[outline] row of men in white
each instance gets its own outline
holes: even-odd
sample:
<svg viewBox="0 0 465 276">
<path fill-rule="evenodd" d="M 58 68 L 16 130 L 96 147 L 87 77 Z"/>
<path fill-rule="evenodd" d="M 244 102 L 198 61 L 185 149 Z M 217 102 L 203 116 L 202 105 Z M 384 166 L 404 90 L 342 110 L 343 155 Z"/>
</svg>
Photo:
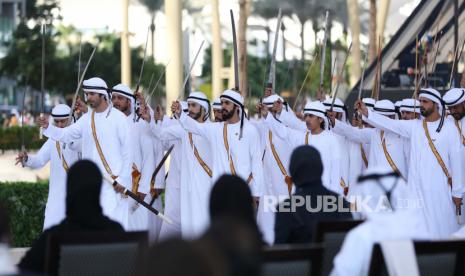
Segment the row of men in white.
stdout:
<svg viewBox="0 0 465 276">
<path fill-rule="evenodd" d="M 266 195 L 289 196 L 293 188 L 287 171 L 290 154 L 297 145 L 310 144 L 320 151 L 324 165 L 323 185 L 339 194 L 350 195 L 358 177 L 367 167 L 380 165 L 387 166 L 407 180 L 410 195 L 421 198 L 425 205 L 423 214 L 429 230 L 436 237 L 445 237 L 456 230 L 454 199 L 458 203 L 463 193 L 462 158 L 465 142 L 460 143 L 459 137 L 463 140 L 463 104 L 465 97 L 462 89 L 452 89 L 443 97 L 455 119 L 446 118 L 441 128 L 436 127 L 441 120 L 430 115 L 445 110 L 440 94 L 432 89 L 423 89 L 419 96 L 420 102 L 409 99 L 403 100 L 400 109 L 404 120 L 396 120 L 395 105 L 385 99 L 375 103 L 373 99 L 363 99 L 370 110 L 364 110 L 364 127 L 347 125 L 345 108 L 341 100 L 336 99 L 332 111 L 328 110 L 333 100 L 307 103 L 304 110 L 304 122 L 298 119 L 279 96 L 272 95 L 264 99 L 262 109 L 263 119 L 255 120 L 245 118 L 243 99 L 239 93 L 227 89 L 213 106 L 221 106 L 223 123 L 209 122 L 210 105 L 205 94 L 198 92 L 191 93 L 187 100 L 188 108 L 182 108 L 180 103 L 173 103 L 174 118 L 156 116 L 152 110 L 143 114 L 144 120 L 134 120 L 134 98 L 130 89 L 122 85 L 113 88 L 112 97 L 102 79 L 92 78 L 84 82 L 83 88 L 92 111 L 87 113 L 74 124 L 65 128 L 58 128 L 43 120 L 39 123 L 45 128 L 44 133 L 65 151 L 66 145 L 81 140 L 83 157 L 97 163 L 104 174 L 114 177 L 119 183 L 138 192 L 147 202 L 164 188 L 165 172 L 160 172 L 154 181 L 150 181 L 155 167 L 165 150 L 174 144 L 169 173 L 166 179 L 165 214 L 174 221 L 173 225 L 163 224 L 155 217 L 116 194 L 109 184 L 102 187 L 102 205 L 105 213 L 121 222 L 126 229 L 149 229 L 153 237 L 175 235 L 194 237 L 202 232 L 208 224 L 208 198 L 211 185 L 223 173 L 237 174 L 247 180 L 257 202 Z M 274 239 L 274 214 L 264 209 L 265 204 L 259 204 L 257 219 L 266 242 L 272 243 Z M 59 152 L 52 160 L 52 170 L 63 170 Z M 448 175 L 428 145 L 429 140 L 436 146 Z M 55 179 L 52 171 L 50 186 L 58 184 L 64 187 L 64 173 Z M 117 99 L 117 95 L 128 99 L 125 104 Z M 456 106 L 462 106 L 462 111 L 454 111 Z M 140 177 L 138 190 L 136 185 L 138 173 Z M 110 97 L 112 98 L 116 109 L 111 106 Z M 422 122 L 427 126 L 429 139 Z M 449 188 L 448 181 L 455 183 Z M 333 122 L 329 124 L 327 114 Z M 426 171 L 420 168 L 432 168 Z"/>
</svg>

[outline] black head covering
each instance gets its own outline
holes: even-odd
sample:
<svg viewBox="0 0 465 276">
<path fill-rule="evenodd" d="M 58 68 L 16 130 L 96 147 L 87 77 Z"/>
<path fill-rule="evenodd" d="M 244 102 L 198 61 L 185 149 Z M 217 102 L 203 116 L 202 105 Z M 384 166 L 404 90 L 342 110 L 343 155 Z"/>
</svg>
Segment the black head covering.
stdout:
<svg viewBox="0 0 465 276">
<path fill-rule="evenodd" d="M 303 145 L 296 148 L 293 152 L 291 156 L 289 170 L 294 184 L 298 187 L 313 185 L 322 185 L 321 178 L 323 170 L 323 166 L 320 154 L 316 148 L 307 145 Z"/>
<path fill-rule="evenodd" d="M 211 192 L 210 199 L 210 212 L 211 220 L 213 221 L 219 218 L 227 216 L 235 217 L 240 219 L 247 223 L 251 223 L 252 225 L 256 225 L 255 221 L 255 217 L 251 192 L 246 182 L 242 178 L 231 175 L 222 175 L 216 182 Z"/>
<path fill-rule="evenodd" d="M 76 224 L 91 226 L 99 228 L 99 224 L 103 216 L 102 209 L 100 205 L 100 194 L 102 182 L 102 176 L 100 171 L 94 163 L 88 160 L 82 160 L 75 163 L 69 170 L 67 178 L 66 214 L 67 216 L 66 221 Z"/>
</svg>

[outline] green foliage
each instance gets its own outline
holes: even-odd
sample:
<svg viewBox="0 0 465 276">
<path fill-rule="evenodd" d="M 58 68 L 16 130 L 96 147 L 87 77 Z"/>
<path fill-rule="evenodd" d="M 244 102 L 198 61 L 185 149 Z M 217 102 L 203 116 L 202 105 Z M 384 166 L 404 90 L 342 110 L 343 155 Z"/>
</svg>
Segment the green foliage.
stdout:
<svg viewBox="0 0 465 276">
<path fill-rule="evenodd" d="M 21 127 L 11 127 L 7 128 L 0 128 L 0 151 L 11 150 L 17 150 L 21 149 L 21 138 L 22 132 Z M 34 149 L 38 149 L 45 143 L 46 139 L 40 140 L 39 137 L 39 127 L 24 126 L 24 138 L 25 146 L 27 150 Z"/>
<path fill-rule="evenodd" d="M 42 39 L 40 23 L 44 21 L 49 23 L 60 18 L 56 15 L 59 9 L 56 1 L 48 0 L 44 4 L 34 6 L 35 1 L 31 1 L 32 8 L 27 11 L 31 20 L 27 22 L 22 20 L 13 34 L 13 39 L 9 47 L 8 53 L 0 62 L 0 73 L 15 79 L 21 78 L 18 84 L 23 85 L 27 84 L 40 91 L 41 73 L 41 59 Z M 45 89 L 52 93 L 73 94 L 76 88 L 79 56 L 79 39 L 71 40 L 72 37 L 79 37 L 80 33 L 72 26 L 60 26 L 54 30 L 49 24 L 45 38 Z M 115 32 L 96 35 L 91 43 L 85 41 L 82 45 L 81 65 L 83 69 L 94 47 L 98 42 L 98 47 L 86 74 L 86 78 L 97 76 L 105 80 L 108 86 L 112 87 L 120 82 L 121 70 L 121 40 Z M 143 56 L 143 47 L 131 49 L 131 77 L 133 85 L 137 83 Z M 154 63 L 153 59 L 147 58 L 141 83 L 147 85 L 153 72 L 157 78 L 162 72 L 164 67 Z M 164 89 L 161 85 L 157 90 Z M 57 47 L 63 44 L 67 47 Z"/>
<path fill-rule="evenodd" d="M 5 183 L 0 183 L 0 200 L 7 210 L 10 218 L 10 228 L 13 247 L 28 247 L 40 234 L 42 232 L 45 208 L 48 192 L 48 182 L 31 183 L 25 182 L 7 182 Z"/>
</svg>

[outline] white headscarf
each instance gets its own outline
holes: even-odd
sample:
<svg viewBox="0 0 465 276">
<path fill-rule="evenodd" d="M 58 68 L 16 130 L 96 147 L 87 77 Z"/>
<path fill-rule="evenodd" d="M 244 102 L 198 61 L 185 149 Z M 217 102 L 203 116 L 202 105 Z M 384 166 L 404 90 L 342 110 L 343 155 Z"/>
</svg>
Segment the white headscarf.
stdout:
<svg viewBox="0 0 465 276">
<path fill-rule="evenodd" d="M 71 108 L 68 105 L 64 104 L 58 104 L 52 109 L 51 116 L 50 118 L 53 125 L 55 125 L 54 119 L 69 119 L 70 115 Z"/>
<path fill-rule="evenodd" d="M 387 116 L 393 115 L 397 114 L 395 112 L 395 106 L 391 101 L 384 99 L 385 100 L 381 100 L 377 101 L 373 109 L 376 113 Z"/>
<path fill-rule="evenodd" d="M 444 102 L 441 97 L 440 93 L 436 90 L 432 88 L 422 88 L 419 94 L 419 98 L 425 98 L 430 100 L 438 104 L 439 112 L 441 116 L 440 122 L 438 128 L 437 127 L 436 132 L 440 132 L 441 128 L 442 128 L 445 116 L 445 107 Z"/>
<path fill-rule="evenodd" d="M 205 112 L 204 121 L 208 119 L 210 115 L 210 103 L 208 99 L 204 93 L 200 92 L 191 92 L 187 99 L 187 102 L 193 102 L 197 103 L 205 109 Z"/>
<path fill-rule="evenodd" d="M 363 206 L 361 212 L 367 214 L 371 211 L 379 212 L 380 211 L 392 211 L 391 206 L 396 206 L 399 199 L 397 196 L 392 196 L 397 185 L 404 184 L 399 176 L 390 167 L 378 165 L 370 167 L 358 178 L 358 183 L 356 187 L 356 194 L 362 197 L 362 199 L 370 198 L 365 201 L 370 210 L 363 210 Z M 382 199 L 390 201 L 388 202 L 383 201 L 387 205 L 380 205 L 380 200 L 384 200 Z M 380 207 L 383 209 L 376 209 Z"/>
<path fill-rule="evenodd" d="M 342 113 L 342 116 L 341 121 L 346 122 L 347 120 L 347 109 L 343 102 L 338 98 L 336 98 L 334 102 L 333 109 L 333 111 L 338 113 Z M 330 110 L 333 99 L 334 98 L 327 98 L 323 103 L 323 104 L 326 108 L 327 112 L 328 111 Z"/>
<path fill-rule="evenodd" d="M 373 111 L 374 106 L 376 102 L 376 100 L 372 98 L 363 98 L 362 101 L 366 106 L 369 110 Z"/>
<path fill-rule="evenodd" d="M 220 97 L 220 99 L 225 100 L 231 102 L 240 108 L 240 114 L 239 114 L 241 118 L 240 127 L 240 132 L 239 139 L 243 138 L 242 137 L 243 132 L 243 128 L 245 113 L 244 104 L 244 100 L 241 94 L 240 93 L 233 90 L 225 90 Z"/>
<path fill-rule="evenodd" d="M 420 102 L 417 100 L 411 98 L 407 98 L 402 100 L 402 103 L 400 107 L 400 112 L 407 111 L 407 112 L 411 112 L 420 113 Z"/>
<path fill-rule="evenodd" d="M 446 106 L 454 106 L 459 104 L 465 101 L 465 89 L 461 88 L 453 88 L 448 91 L 447 91 L 443 97 L 443 101 L 444 101 Z"/>
<path fill-rule="evenodd" d="M 115 86 L 111 89 L 111 91 L 112 93 L 119 94 L 129 99 L 131 103 L 131 112 L 133 115 L 135 120 L 136 111 L 135 113 L 136 109 L 135 98 L 133 92 L 129 87 L 123 84 L 119 84 Z"/>
<path fill-rule="evenodd" d="M 110 101 L 108 88 L 107 85 L 103 79 L 96 77 L 95 77 L 83 81 L 83 83 L 82 87 L 84 92 L 92 92 L 104 95 L 108 102 L 109 101 Z M 87 100 L 86 95 L 85 98 Z"/>
<path fill-rule="evenodd" d="M 221 102 L 220 97 L 218 97 L 213 101 L 212 105 L 212 109 L 215 110 L 220 110 L 222 109 L 221 104 Z"/>
<path fill-rule="evenodd" d="M 110 113 L 112 106 L 111 98 L 111 94 L 109 90 L 105 81 L 100 78 L 96 77 L 83 81 L 83 85 L 82 87 L 84 92 L 92 92 L 104 95 L 105 99 L 106 99 L 109 106 L 109 107 L 107 115 L 107 118 Z M 87 102 L 87 97 L 86 93 L 84 93 L 84 97 L 86 102 Z"/>
</svg>

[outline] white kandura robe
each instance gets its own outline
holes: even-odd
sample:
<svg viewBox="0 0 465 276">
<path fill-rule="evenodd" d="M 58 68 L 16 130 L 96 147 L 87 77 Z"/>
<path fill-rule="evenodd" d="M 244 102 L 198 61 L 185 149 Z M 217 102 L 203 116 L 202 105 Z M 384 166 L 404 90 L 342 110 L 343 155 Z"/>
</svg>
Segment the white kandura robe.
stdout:
<svg viewBox="0 0 465 276">
<path fill-rule="evenodd" d="M 148 222 L 149 242 L 156 242 L 158 241 L 163 221 L 159 217 L 148 211 L 144 212 L 148 217 Z M 150 179 L 156 168 L 163 158 L 164 154 L 165 154 L 163 144 L 160 139 L 153 136 L 149 141 L 152 145 L 152 150 L 147 150 L 147 154 L 154 156 L 155 166 L 149 171 Z M 165 165 L 168 161 L 167 159 L 155 177 L 154 186 L 155 189 L 165 189 L 166 185 L 165 178 Z M 163 206 L 162 197 L 163 196 L 159 195 L 152 206 L 160 212 L 164 213 Z M 149 193 L 146 197 L 145 201 L 150 203 L 152 198 Z M 144 209 L 139 207 L 136 212 L 139 212 Z"/>
<path fill-rule="evenodd" d="M 443 160 L 452 178 L 452 189 L 448 186 L 447 178 L 438 162 L 429 145 L 423 127 L 421 120 L 393 120 L 370 111 L 367 117 L 363 119 L 375 127 L 391 131 L 410 139 L 410 151 L 408 183 L 409 188 L 412 189 L 411 193 L 417 197 L 423 205 L 422 212 L 427 226 L 427 230 L 432 234 L 434 238 L 443 238 L 447 237 L 456 231 L 459 227 L 456 218 L 455 206 L 452 200 L 452 196 L 461 198 L 464 192 L 462 157 L 460 153 L 460 144 L 456 129 L 451 121 L 445 120 L 443 127 L 438 134 L 436 130 L 439 124 L 439 120 L 427 123 L 427 127 L 432 140 L 436 148 Z"/>
<path fill-rule="evenodd" d="M 384 241 L 414 240 L 428 239 L 429 235 L 426 230 L 425 224 L 419 217 L 418 210 L 401 210 L 403 211 L 372 213 L 369 214 L 367 220 L 360 225 L 350 231 L 345 238 L 341 249 L 334 259 L 333 264 L 333 268 L 330 274 L 332 276 L 354 275 L 361 276 L 368 275 L 372 252 L 374 244 Z"/>
<path fill-rule="evenodd" d="M 211 178 L 202 166 L 194 154 L 194 149 L 191 145 L 189 138 L 189 132 L 182 128 L 179 122 L 175 122 L 171 127 L 161 128 L 161 139 L 165 141 L 173 140 L 177 140 L 181 141 L 181 154 L 182 158 L 181 162 L 180 191 L 180 201 L 181 229 L 182 237 L 186 239 L 192 239 L 200 237 L 208 227 L 209 223 L 209 201 L 212 184 Z M 192 142 L 200 157 L 211 171 L 212 165 L 210 146 L 206 139 L 196 134 L 192 134 Z M 203 123 L 207 125 L 211 123 L 207 122 Z"/>
<path fill-rule="evenodd" d="M 237 175 L 246 181 L 252 172 L 253 178 L 249 184 L 253 197 L 262 197 L 264 184 L 263 174 L 262 155 L 260 139 L 258 132 L 254 126 L 244 118 L 243 133 L 243 137 L 239 140 L 240 126 L 240 121 L 234 124 L 219 123 L 213 123 L 205 124 L 197 122 L 184 113 L 179 117 L 179 121 L 186 130 L 199 135 L 206 139 L 211 146 L 212 159 L 213 183 L 224 174 L 231 174 L 230 164 L 227 151 L 225 145 L 223 131 L 226 124 L 227 132 L 227 138 L 229 146 L 229 154 L 233 163 Z"/>
<path fill-rule="evenodd" d="M 460 150 L 461 154 L 462 165 L 461 166 L 463 172 L 462 173 L 462 182 L 465 186 L 465 145 L 463 140 L 465 136 L 465 117 L 464 117 L 458 122 L 461 129 L 461 133 L 459 133 L 459 130 L 455 124 L 455 119 L 451 116 L 450 116 L 446 119 L 449 120 L 454 127 L 452 127 L 456 130 L 456 134 L 459 138 L 459 141 L 461 146 Z M 465 204 L 462 204 L 462 212 L 461 210 L 462 216 L 462 227 L 464 222 L 465 224 Z M 463 194 L 462 198 L 464 198 L 465 194 Z"/>
<path fill-rule="evenodd" d="M 352 141 L 361 144 L 370 144 L 370 149 L 368 157 L 369 162 L 368 167 L 379 166 L 383 166 L 391 168 L 383 149 L 381 137 L 381 130 L 372 128 L 364 128 L 362 129 L 351 126 L 336 120 L 335 126 L 332 130 L 336 133 L 346 137 Z M 404 143 L 404 138 L 390 131 L 384 131 L 384 138 L 387 150 L 394 163 L 404 178 L 407 179 L 408 175 L 408 168 L 405 160 Z"/>
<path fill-rule="evenodd" d="M 153 149 L 153 144 L 149 124 L 143 120 L 134 121 L 134 115 L 130 114 L 127 118 L 127 122 L 130 129 L 129 133 L 131 150 L 132 154 L 131 173 L 133 170 L 132 166 L 135 165 L 141 174 L 137 192 L 146 194 L 144 201 L 148 203 L 150 202 L 150 186 L 151 174 L 155 167 L 155 155 L 152 153 Z M 121 212 L 127 214 L 126 221 L 127 223 L 125 229 L 128 231 L 148 231 L 148 223 L 149 213 L 155 215 L 140 205 L 136 201 L 131 198 L 121 198 Z M 132 191 L 132 180 L 131 185 L 127 188 Z"/>
<path fill-rule="evenodd" d="M 181 217 L 180 188 L 181 174 L 182 146 L 181 141 L 177 139 L 166 141 L 161 141 L 165 150 L 167 150 L 171 145 L 175 145 L 170 155 L 170 159 L 168 177 L 166 178 L 166 182 L 164 202 L 165 202 L 164 209 L 165 213 L 164 214 L 172 220 L 174 224 L 169 224 L 164 221 L 162 223 L 158 240 L 164 240 L 171 237 L 181 236 Z M 162 129 L 178 123 L 176 120 L 165 115 L 162 122 L 155 122 L 151 120 L 150 125 L 152 134 L 159 139 L 161 134 L 156 124 L 161 124 Z"/>
<path fill-rule="evenodd" d="M 348 177 L 349 181 L 348 183 L 349 189 L 347 197 L 349 200 L 352 195 L 352 189 L 357 186 L 358 178 L 367 168 L 362 156 L 362 151 L 361 147 L 362 147 L 367 159 L 369 165 L 369 156 L 370 144 L 362 144 L 351 141 L 348 141 L 349 153 L 349 173 Z"/>
<path fill-rule="evenodd" d="M 47 201 L 45 209 L 45 214 L 43 230 L 47 229 L 52 226 L 60 223 L 66 216 L 66 185 L 67 173 L 63 165 L 62 160 L 58 153 L 55 140 L 48 139 L 37 153 L 37 154 L 29 156 L 27 161 L 24 165 L 27 167 L 34 169 L 40 168 L 44 166 L 50 161 L 50 169 L 49 188 Z M 60 143 L 60 150 L 69 167 L 71 167 L 78 159 L 78 154 L 81 149 L 80 141 L 67 144 Z"/>
<path fill-rule="evenodd" d="M 313 135 L 308 131 L 303 131 L 297 130 L 287 127 L 272 116 L 270 115 L 264 120 L 276 135 L 286 140 L 293 149 L 301 145 L 305 145 L 306 136 L 308 132 L 308 144 L 316 148 L 320 153 L 323 165 L 322 184 L 328 189 L 342 195 L 344 191 L 340 183 L 341 176 L 340 161 L 340 153 L 339 144 L 334 136 L 331 132 L 324 130 L 319 134 Z M 288 153 L 290 159 L 292 151 Z"/>
<path fill-rule="evenodd" d="M 275 234 L 274 230 L 275 222 L 275 212 L 265 207 L 266 197 L 271 196 L 277 201 L 281 201 L 289 197 L 288 187 L 285 181 L 285 177 L 280 169 L 272 151 L 269 136 L 270 129 L 263 119 L 256 123 L 257 131 L 258 129 L 262 141 L 263 153 L 264 187 L 264 194 L 260 200 L 264 204 L 260 204 L 257 214 L 257 223 L 262 233 L 263 239 L 267 244 L 272 245 L 275 239 Z M 289 144 L 287 140 L 272 132 L 272 141 L 277 154 L 288 176 L 290 176 L 289 169 L 290 154 L 293 149 Z M 288 112 L 283 109 L 282 114 Z"/>
<path fill-rule="evenodd" d="M 126 187 L 130 187 L 131 179 L 131 175 L 130 168 L 131 160 L 129 128 L 126 116 L 114 107 L 108 107 L 112 109 L 108 114 L 108 109 L 99 113 L 95 113 L 95 125 L 97 137 L 104 156 L 111 169 L 113 174 L 117 176 L 116 181 Z M 98 153 L 91 129 L 91 109 L 75 123 L 65 128 L 58 128 L 50 124 L 48 128 L 44 130 L 44 135 L 56 140 L 66 143 L 71 142 L 75 140 L 82 139 L 82 159 L 92 160 L 99 168 L 102 174 L 109 176 Z M 115 213 L 120 197 L 114 190 L 112 184 L 104 179 L 101 190 L 100 201 L 104 214 L 121 223 L 125 223 L 119 220 L 122 215 Z"/>
</svg>

